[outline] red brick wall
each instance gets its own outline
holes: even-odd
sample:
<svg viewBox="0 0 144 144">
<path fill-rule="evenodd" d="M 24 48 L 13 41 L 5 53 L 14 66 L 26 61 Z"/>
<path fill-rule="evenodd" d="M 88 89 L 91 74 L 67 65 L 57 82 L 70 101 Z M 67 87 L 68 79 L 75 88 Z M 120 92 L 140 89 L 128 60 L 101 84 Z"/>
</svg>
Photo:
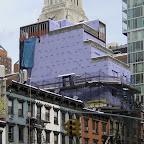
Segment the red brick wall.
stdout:
<svg viewBox="0 0 144 144">
<path fill-rule="evenodd" d="M 101 142 L 105 139 L 102 138 L 102 124 L 103 122 L 106 123 L 106 135 L 109 136 L 109 125 L 108 121 L 103 121 L 98 119 L 92 118 L 89 117 L 88 123 L 89 131 L 87 132 L 85 132 L 84 125 L 84 116 L 82 116 L 82 121 L 81 126 L 82 124 L 81 128 L 82 126 L 82 144 L 85 144 L 85 138 L 89 138 L 89 139 L 88 143 L 91 144 L 93 144 L 93 139 L 94 139 L 98 140 L 98 144 L 103 144 L 103 142 Z M 93 134 L 93 120 L 98 121 L 98 134 Z"/>
<path fill-rule="evenodd" d="M 5 70 L 6 74 L 10 74 L 11 72 L 11 65 L 12 61 L 11 58 L 7 57 L 7 52 L 3 50 L 0 49 L 0 65 L 4 65 L 5 66 Z"/>
<path fill-rule="evenodd" d="M 14 73 L 19 72 L 19 64 L 14 64 Z"/>
</svg>

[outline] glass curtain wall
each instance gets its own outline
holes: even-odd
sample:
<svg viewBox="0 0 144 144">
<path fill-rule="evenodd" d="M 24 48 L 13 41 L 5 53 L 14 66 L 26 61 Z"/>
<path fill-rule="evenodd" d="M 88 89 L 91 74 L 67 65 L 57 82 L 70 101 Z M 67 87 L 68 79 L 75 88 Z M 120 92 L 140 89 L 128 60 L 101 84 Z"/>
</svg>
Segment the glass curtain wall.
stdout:
<svg viewBox="0 0 144 144">
<path fill-rule="evenodd" d="M 140 90 L 142 95 L 144 95 L 144 0 L 122 0 L 122 6 L 123 20 L 123 34 L 127 35 L 128 45 L 128 62 L 130 65 L 132 73 L 132 84 L 133 84 Z"/>
</svg>

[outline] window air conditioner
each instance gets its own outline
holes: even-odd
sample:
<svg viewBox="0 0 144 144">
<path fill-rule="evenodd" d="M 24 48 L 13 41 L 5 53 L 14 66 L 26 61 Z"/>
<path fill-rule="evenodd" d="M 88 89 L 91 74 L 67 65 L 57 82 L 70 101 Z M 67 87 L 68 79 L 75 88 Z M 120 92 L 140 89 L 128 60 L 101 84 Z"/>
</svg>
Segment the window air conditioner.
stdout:
<svg viewBox="0 0 144 144">
<path fill-rule="evenodd" d="M 102 135 L 106 135 L 106 132 L 102 132 Z"/>
<path fill-rule="evenodd" d="M 92 132 L 94 135 L 96 133 L 94 129 Z"/>
<path fill-rule="evenodd" d="M 9 115 L 9 119 L 13 119 L 13 115 Z"/>
<path fill-rule="evenodd" d="M 85 131 L 89 132 L 87 131 L 89 131 L 89 127 L 85 127 Z"/>
</svg>

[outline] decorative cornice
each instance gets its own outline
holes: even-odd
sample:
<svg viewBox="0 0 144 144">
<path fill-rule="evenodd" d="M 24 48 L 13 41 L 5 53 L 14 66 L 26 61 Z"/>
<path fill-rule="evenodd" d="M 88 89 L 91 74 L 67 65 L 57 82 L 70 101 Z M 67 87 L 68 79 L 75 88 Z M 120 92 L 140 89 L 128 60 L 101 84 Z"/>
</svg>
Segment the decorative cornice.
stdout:
<svg viewBox="0 0 144 144">
<path fill-rule="evenodd" d="M 84 108 L 84 104 L 83 102 L 79 100 L 75 100 L 71 98 L 64 96 L 63 96 L 62 95 L 51 92 L 41 89 L 39 89 L 35 87 L 25 84 L 20 83 L 15 81 L 12 81 L 12 83 L 9 87 L 9 89 L 12 88 L 16 90 L 12 92 L 18 94 L 20 93 L 18 92 L 23 91 L 23 90 L 22 87 L 23 88 L 28 89 L 28 90 L 24 90 L 24 91 L 27 91 L 29 90 L 31 86 L 32 95 L 31 95 L 32 97 L 31 98 L 43 101 L 53 102 L 51 103 L 55 104 L 63 106 L 61 105 L 63 105 L 67 107 L 66 104 L 69 103 L 71 104 L 67 106 L 69 107 L 77 105 L 76 109 L 80 109 Z M 20 94 L 25 96 L 28 97 L 30 96 L 25 93 L 22 93 L 24 94 Z M 63 97 L 64 97 L 64 100 L 61 104 L 60 102 L 60 99 L 63 99 Z M 21 87 L 20 91 L 18 91 L 17 92 L 17 87 L 20 87 L 20 89 Z M 39 92 L 38 94 L 39 96 L 36 95 L 35 92 Z M 53 99 L 55 96 L 55 102 Z M 39 105 L 38 103 L 35 104 Z M 34 95 L 33 93 L 34 90 Z M 41 103 L 40 104 L 41 106 Z"/>
<path fill-rule="evenodd" d="M 97 38 L 98 38 L 98 31 L 97 31 L 91 27 L 83 23 L 81 23 L 79 24 L 70 26 L 66 27 L 65 27 L 51 31 L 49 31 L 49 35 L 53 35 L 66 32 L 71 31 L 77 29 L 83 28 L 85 32 L 89 33 Z"/>
<path fill-rule="evenodd" d="M 53 131 L 54 134 L 59 135 L 60 132 L 58 131 Z"/>
<path fill-rule="evenodd" d="M 98 31 L 97 31 L 91 27 L 85 24 L 83 24 L 84 31 L 92 35 L 97 38 L 98 38 Z"/>
<path fill-rule="evenodd" d="M 52 131 L 53 130 L 44 129 L 46 133 L 51 133 Z"/>
<path fill-rule="evenodd" d="M 38 102 L 36 102 L 36 105 L 40 107 L 44 106 L 43 105 L 42 103 Z"/>
<path fill-rule="evenodd" d="M 50 106 L 46 104 L 44 105 L 46 109 L 51 109 L 51 106 Z"/>
<path fill-rule="evenodd" d="M 4 127 L 3 128 L 6 126 L 6 122 L 2 121 L 0 121 L 0 127 Z"/>
<path fill-rule="evenodd" d="M 59 108 L 53 107 L 54 111 L 58 111 L 57 112 L 61 109 Z"/>
<path fill-rule="evenodd" d="M 106 53 L 110 55 L 113 55 L 113 51 L 105 47 L 104 47 L 92 40 L 86 40 L 88 41 L 84 41 L 84 44 L 85 46 L 90 45 L 95 48 Z"/>
<path fill-rule="evenodd" d="M 100 57 L 92 58 L 91 61 L 93 63 L 104 61 L 111 61 L 117 64 L 118 65 L 122 66 L 123 67 L 128 70 L 130 70 L 130 66 L 119 60 L 110 56 L 104 56 Z"/>
<path fill-rule="evenodd" d="M 17 98 L 18 102 L 19 102 L 23 103 L 27 101 L 25 99 Z"/>
</svg>

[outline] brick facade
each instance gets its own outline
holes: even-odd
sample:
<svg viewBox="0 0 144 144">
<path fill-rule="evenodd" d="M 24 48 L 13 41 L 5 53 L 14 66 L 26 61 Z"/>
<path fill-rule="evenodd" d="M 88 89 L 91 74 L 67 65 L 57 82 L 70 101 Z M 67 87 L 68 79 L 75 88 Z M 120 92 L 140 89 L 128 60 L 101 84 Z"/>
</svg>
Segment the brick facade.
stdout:
<svg viewBox="0 0 144 144">
<path fill-rule="evenodd" d="M 11 72 L 11 64 L 12 62 L 11 57 L 10 59 L 7 55 L 7 51 L 0 49 L 0 65 L 4 65 L 5 67 L 5 72 L 6 74 L 10 74 Z"/>
</svg>

